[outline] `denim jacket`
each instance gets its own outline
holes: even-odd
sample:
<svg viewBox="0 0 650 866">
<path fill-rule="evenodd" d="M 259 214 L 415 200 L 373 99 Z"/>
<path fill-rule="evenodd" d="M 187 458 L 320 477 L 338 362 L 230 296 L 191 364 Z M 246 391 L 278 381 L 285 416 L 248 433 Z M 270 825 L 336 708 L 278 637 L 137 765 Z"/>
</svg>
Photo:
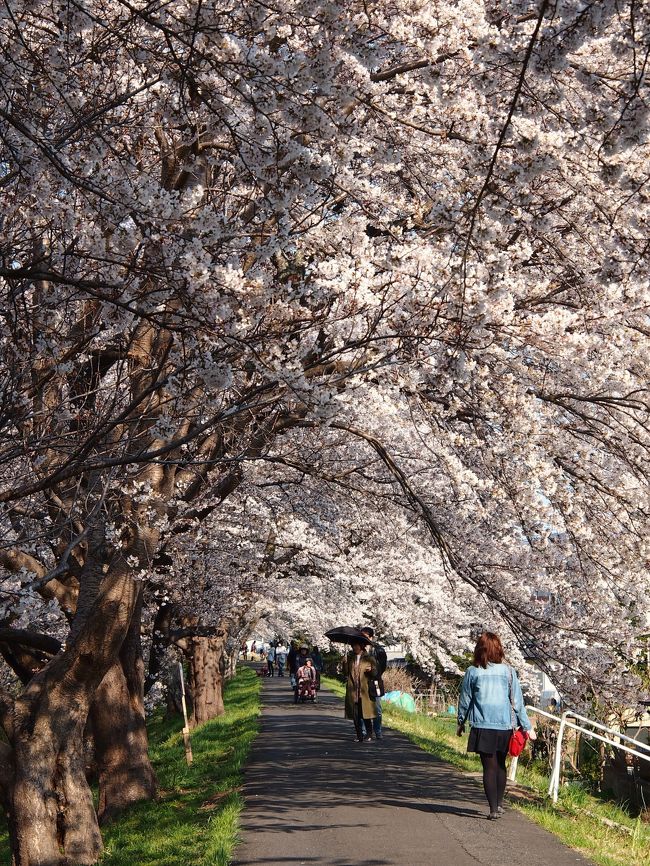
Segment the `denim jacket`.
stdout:
<svg viewBox="0 0 650 866">
<path fill-rule="evenodd" d="M 527 732 L 532 726 L 525 709 L 521 687 L 515 670 L 505 664 L 488 663 L 487 668 L 469 666 L 462 681 L 458 709 L 458 725 L 464 724 L 467 719 L 471 727 L 499 730 L 513 729 L 513 718 L 511 710 L 509 681 L 510 673 L 512 677 L 512 693 L 516 719 L 516 726 L 521 727 Z"/>
</svg>

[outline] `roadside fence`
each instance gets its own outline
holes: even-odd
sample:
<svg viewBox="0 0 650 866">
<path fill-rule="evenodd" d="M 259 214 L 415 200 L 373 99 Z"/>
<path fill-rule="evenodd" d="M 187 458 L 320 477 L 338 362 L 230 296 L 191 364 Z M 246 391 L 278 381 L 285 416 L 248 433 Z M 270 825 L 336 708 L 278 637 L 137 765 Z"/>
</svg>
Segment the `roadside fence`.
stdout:
<svg viewBox="0 0 650 866">
<path fill-rule="evenodd" d="M 616 729 L 569 710 L 558 716 L 527 704 L 526 709 L 529 714 L 536 714 L 559 726 L 556 733 L 548 792 L 554 803 L 557 802 L 563 765 L 565 737 L 568 731 L 572 731 L 605 744 L 612 749 L 631 755 L 633 759 L 650 763 L 650 746 L 625 734 Z M 513 758 L 510 765 L 509 780 L 516 781 L 518 758 Z"/>
<path fill-rule="evenodd" d="M 454 716 L 457 711 L 459 690 L 447 687 L 441 687 L 434 684 L 428 688 L 417 688 L 413 691 L 413 695 L 416 705 L 416 711 L 431 716 L 437 715 Z"/>
</svg>

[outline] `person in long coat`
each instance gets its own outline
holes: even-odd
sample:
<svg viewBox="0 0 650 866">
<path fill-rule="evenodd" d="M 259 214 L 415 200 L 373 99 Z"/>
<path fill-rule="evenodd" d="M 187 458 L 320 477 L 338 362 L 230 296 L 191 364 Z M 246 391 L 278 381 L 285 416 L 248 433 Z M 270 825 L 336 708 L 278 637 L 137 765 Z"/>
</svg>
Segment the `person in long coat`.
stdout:
<svg viewBox="0 0 650 866">
<path fill-rule="evenodd" d="M 375 701 L 369 696 L 369 682 L 377 677 L 377 667 L 375 659 L 366 652 L 360 642 L 352 643 L 352 650 L 348 655 L 344 664 L 344 671 L 347 675 L 345 706 L 345 717 L 353 720 L 355 728 L 355 743 L 372 740 L 372 735 L 364 736 L 362 721 L 364 722 L 366 731 L 372 731 L 371 721 L 376 715 Z"/>
</svg>

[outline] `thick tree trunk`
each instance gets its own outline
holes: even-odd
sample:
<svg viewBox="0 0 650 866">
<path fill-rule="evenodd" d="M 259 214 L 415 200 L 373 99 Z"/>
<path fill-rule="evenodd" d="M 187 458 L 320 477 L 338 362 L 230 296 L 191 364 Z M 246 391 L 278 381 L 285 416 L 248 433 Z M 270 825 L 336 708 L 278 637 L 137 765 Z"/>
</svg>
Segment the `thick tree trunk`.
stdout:
<svg viewBox="0 0 650 866">
<path fill-rule="evenodd" d="M 103 578 L 95 603 L 87 612 L 83 626 L 77 629 L 75 637 L 57 657 L 33 678 L 15 704 L 14 744 L 15 774 L 12 808 L 16 843 L 15 866 L 63 866 L 68 863 L 83 866 L 95 863 L 102 852 L 102 842 L 90 791 L 84 772 L 82 738 L 91 702 L 100 683 L 115 661 L 126 636 L 138 598 L 138 587 L 130 577 L 126 563 L 120 562 Z"/>
<path fill-rule="evenodd" d="M 13 822 L 16 840 L 15 866 L 58 866 L 68 862 L 85 866 L 96 862 L 102 851 L 102 843 L 91 795 L 84 772 L 82 732 L 85 719 L 83 695 L 76 701 L 63 688 L 46 688 L 32 693 L 30 702 L 21 698 L 16 712 L 15 751 L 16 770 L 13 797 Z"/>
<path fill-rule="evenodd" d="M 224 637 L 195 637 L 191 639 L 190 678 L 193 702 L 193 724 L 197 725 L 221 715 L 225 712 L 223 700 L 224 668 L 225 668 Z"/>
<path fill-rule="evenodd" d="M 100 822 L 104 823 L 135 802 L 153 799 L 156 794 L 156 780 L 148 755 L 148 741 L 145 723 L 143 699 L 140 691 L 131 687 L 121 664 L 117 662 L 111 667 L 97 691 L 91 710 L 92 727 L 99 788 L 98 814 Z"/>
<path fill-rule="evenodd" d="M 58 768 L 60 781 L 58 787 L 59 793 L 58 812 L 59 836 L 65 847 L 66 861 L 72 864 L 89 864 L 94 863 L 103 850 L 103 843 L 96 820 L 86 821 L 86 816 L 94 814 L 94 805 L 91 791 L 86 780 L 83 741 L 83 737 L 78 737 L 61 754 Z"/>
<path fill-rule="evenodd" d="M 144 666 L 140 641 L 141 594 L 117 662 L 111 667 L 98 688 L 90 712 L 99 785 L 99 798 L 98 815 L 100 823 L 105 823 L 129 806 L 139 801 L 152 799 L 156 796 L 157 786 L 155 775 L 149 759 L 143 695 L 144 679 Z"/>
</svg>

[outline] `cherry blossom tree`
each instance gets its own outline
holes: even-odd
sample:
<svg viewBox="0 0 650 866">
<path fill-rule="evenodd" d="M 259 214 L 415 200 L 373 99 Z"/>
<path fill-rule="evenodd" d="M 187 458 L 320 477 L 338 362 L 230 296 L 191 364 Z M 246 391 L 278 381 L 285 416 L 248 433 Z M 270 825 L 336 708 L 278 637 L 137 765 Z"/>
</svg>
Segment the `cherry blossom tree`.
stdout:
<svg viewBox="0 0 650 866">
<path fill-rule="evenodd" d="M 612 537 L 600 549 L 549 523 L 560 519 L 550 503 L 535 505 L 536 520 L 550 522 L 528 539 L 522 531 L 522 512 L 540 491 L 538 478 L 521 479 L 518 488 L 504 488 L 504 479 L 491 477 L 471 460 L 446 473 L 432 460 L 430 449 L 396 465 L 387 452 L 417 455 L 416 430 L 405 421 L 413 409 L 405 404 L 405 420 L 382 432 L 381 458 L 363 437 L 365 449 L 334 431 L 343 421 L 297 444 L 295 433 L 278 443 L 284 451 L 270 455 L 276 469 L 259 468 L 256 488 L 243 487 L 251 501 L 246 510 L 271 522 L 276 550 L 284 552 L 276 575 L 291 591 L 274 598 L 272 582 L 267 589 L 266 602 L 274 608 L 270 629 L 282 631 L 292 622 L 318 642 L 336 620 L 371 621 L 389 634 L 400 638 L 427 668 L 439 663 L 454 671 L 453 656 L 469 649 L 477 629 L 488 627 L 501 631 L 512 657 L 524 655 L 549 672 L 575 707 L 589 708 L 595 698 L 603 705 L 636 704 L 641 684 L 629 671 L 636 640 L 648 611 L 642 568 L 613 582 L 599 581 L 599 556 L 616 548 Z M 430 429 L 422 437 L 438 456 L 459 463 L 456 449 L 445 455 L 448 446 Z M 441 550 L 432 550 L 431 533 L 439 533 L 445 541 Z M 367 412 L 371 398 L 367 396 L 362 409 Z M 445 489 L 453 477 L 456 489 Z M 584 491 L 574 502 L 584 503 Z M 458 518 L 466 508 L 466 521 Z"/>
<path fill-rule="evenodd" d="M 0 560 L 17 595 L 45 594 L 70 624 L 64 647 L 38 670 L 15 700 L 3 692 L 1 721 L 7 735 L 5 784 L 13 804 L 14 858 L 18 866 L 96 862 L 102 844 L 81 762 L 82 734 L 94 701 L 101 719 L 102 690 L 121 696 L 125 726 L 143 730 L 140 619 L 144 580 L 163 566 L 173 537 L 196 534 L 241 486 L 254 461 L 291 461 L 283 443 L 299 433 L 346 442 L 365 496 L 384 490 L 421 527 L 418 543 L 400 534 L 423 608 L 443 612 L 452 595 L 465 611 L 465 592 L 480 598 L 548 661 L 570 661 L 574 682 L 598 690 L 622 665 L 647 609 L 648 291 L 647 103 L 643 87 L 648 51 L 648 12 L 633 0 L 585 5 L 577 0 L 332 2 L 297 0 L 241 5 L 177 0 L 161 9 L 106 1 L 64 6 L 41 0 L 26 6 L 8 1 L 0 18 L 3 101 L 0 110 L 2 332 L 0 336 L 0 513 L 5 539 Z M 153 782 L 141 747 L 132 764 L 128 798 L 151 795 Z M 362 603 L 370 566 L 340 569 Z M 538 617 L 528 601 L 534 589 L 548 589 L 555 608 Z M 301 464 L 319 473 L 320 448 Z M 10 608 L 7 627 L 19 628 L 21 611 Z M 109 758 L 104 791 L 117 779 Z"/>
</svg>

